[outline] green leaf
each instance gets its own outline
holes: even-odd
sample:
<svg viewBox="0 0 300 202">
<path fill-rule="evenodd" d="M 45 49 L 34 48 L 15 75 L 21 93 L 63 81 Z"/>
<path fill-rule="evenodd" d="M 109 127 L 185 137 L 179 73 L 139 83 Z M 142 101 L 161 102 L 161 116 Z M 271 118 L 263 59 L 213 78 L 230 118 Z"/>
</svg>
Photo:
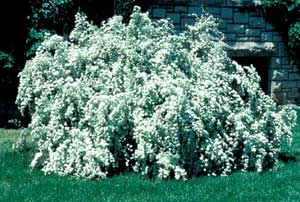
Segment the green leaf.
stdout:
<svg viewBox="0 0 300 202">
<path fill-rule="evenodd" d="M 8 54 L 2 51 L 0 51 L 0 69 L 1 67 L 5 68 L 9 68 L 13 67 L 14 63 L 14 57 L 10 54 Z"/>
</svg>

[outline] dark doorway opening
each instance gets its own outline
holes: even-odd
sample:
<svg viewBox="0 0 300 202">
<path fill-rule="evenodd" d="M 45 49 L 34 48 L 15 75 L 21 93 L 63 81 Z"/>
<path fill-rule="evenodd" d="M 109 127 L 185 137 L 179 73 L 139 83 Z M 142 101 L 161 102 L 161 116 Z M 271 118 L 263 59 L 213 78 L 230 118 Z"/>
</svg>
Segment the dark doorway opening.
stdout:
<svg viewBox="0 0 300 202">
<path fill-rule="evenodd" d="M 261 78 L 260 85 L 263 91 L 264 91 L 267 95 L 269 91 L 268 88 L 268 83 L 269 79 L 268 72 L 268 68 L 270 59 L 267 57 L 233 57 L 232 59 L 234 60 L 241 65 L 245 66 L 249 66 L 252 64 L 255 68 L 258 74 Z"/>
</svg>

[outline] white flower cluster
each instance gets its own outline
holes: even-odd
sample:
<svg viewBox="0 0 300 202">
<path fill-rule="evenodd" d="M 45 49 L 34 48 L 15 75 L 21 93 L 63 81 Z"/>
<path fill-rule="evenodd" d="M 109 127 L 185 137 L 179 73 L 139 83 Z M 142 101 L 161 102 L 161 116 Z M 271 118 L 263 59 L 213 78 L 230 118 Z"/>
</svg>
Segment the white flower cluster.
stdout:
<svg viewBox="0 0 300 202">
<path fill-rule="evenodd" d="M 177 36 L 170 22 L 163 20 L 153 22 L 136 6 L 128 24 L 122 23 L 122 18 L 117 16 L 110 19 L 100 27 L 89 24 L 84 15 L 77 15 L 75 28 L 70 35 L 70 41 L 65 41 L 62 37 L 55 35 L 47 38 L 42 44 L 33 59 L 27 63 L 20 75 L 20 83 L 17 102 L 21 112 L 28 108 L 32 116 L 30 132 L 37 146 L 37 151 L 31 165 L 42 167 L 42 171 L 88 178 L 104 178 L 117 172 L 132 171 L 155 177 L 183 179 L 204 175 L 226 175 L 236 170 L 261 170 L 271 168 L 276 165 L 278 154 L 291 140 L 291 128 L 295 120 L 295 112 L 287 107 L 281 110 L 276 105 L 259 87 L 259 77 L 253 67 L 243 67 L 228 58 L 222 40 L 222 35 L 217 29 L 217 25 L 212 17 L 206 16 L 199 18 L 194 26 L 189 26 L 188 30 Z"/>
</svg>

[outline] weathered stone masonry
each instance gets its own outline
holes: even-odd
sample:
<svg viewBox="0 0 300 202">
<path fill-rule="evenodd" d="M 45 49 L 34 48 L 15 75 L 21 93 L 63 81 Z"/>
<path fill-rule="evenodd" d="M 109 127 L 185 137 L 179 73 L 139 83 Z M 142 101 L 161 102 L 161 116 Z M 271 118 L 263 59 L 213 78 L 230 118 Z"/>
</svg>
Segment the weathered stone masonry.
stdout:
<svg viewBox="0 0 300 202">
<path fill-rule="evenodd" d="M 220 19 L 219 29 L 224 33 L 226 41 L 229 47 L 229 53 L 232 58 L 243 64 L 254 64 L 266 85 L 265 91 L 276 101 L 280 104 L 294 103 L 300 105 L 300 75 L 298 67 L 292 64 L 287 51 L 287 46 L 282 37 L 282 33 L 278 32 L 274 27 L 265 20 L 259 0 L 152 0 L 149 11 L 150 15 L 153 19 L 170 18 L 173 22 L 175 27 L 179 32 L 184 29 L 186 25 L 194 24 L 196 18 L 190 15 L 193 13 L 200 15 L 207 12 Z"/>
</svg>

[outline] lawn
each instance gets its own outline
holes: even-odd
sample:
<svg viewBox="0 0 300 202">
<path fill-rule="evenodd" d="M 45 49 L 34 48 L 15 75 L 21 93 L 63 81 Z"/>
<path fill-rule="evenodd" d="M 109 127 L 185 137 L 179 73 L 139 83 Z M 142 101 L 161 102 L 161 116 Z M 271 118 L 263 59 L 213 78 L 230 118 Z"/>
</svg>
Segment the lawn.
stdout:
<svg viewBox="0 0 300 202">
<path fill-rule="evenodd" d="M 36 170 L 32 170 L 28 167 L 32 153 L 28 151 L 24 153 L 20 153 L 14 152 L 11 148 L 12 144 L 18 139 L 19 131 L 15 130 L 0 130 L 0 202 L 46 202 L 50 201 L 57 202 L 101 202 L 130 202 L 154 201 L 158 202 L 179 201 L 189 202 L 196 201 L 260 201 L 300 201 L 300 107 L 297 112 L 299 116 L 297 121 L 298 125 L 293 132 L 295 137 L 290 154 L 292 156 L 296 158 L 296 161 L 282 162 L 278 170 L 261 173 L 235 173 L 227 177 L 203 177 L 186 181 L 164 180 L 152 180 L 137 174 L 125 174 L 117 176 L 101 181 L 79 180 L 69 177 L 61 177 L 54 175 L 45 175 L 40 171 Z"/>
</svg>

